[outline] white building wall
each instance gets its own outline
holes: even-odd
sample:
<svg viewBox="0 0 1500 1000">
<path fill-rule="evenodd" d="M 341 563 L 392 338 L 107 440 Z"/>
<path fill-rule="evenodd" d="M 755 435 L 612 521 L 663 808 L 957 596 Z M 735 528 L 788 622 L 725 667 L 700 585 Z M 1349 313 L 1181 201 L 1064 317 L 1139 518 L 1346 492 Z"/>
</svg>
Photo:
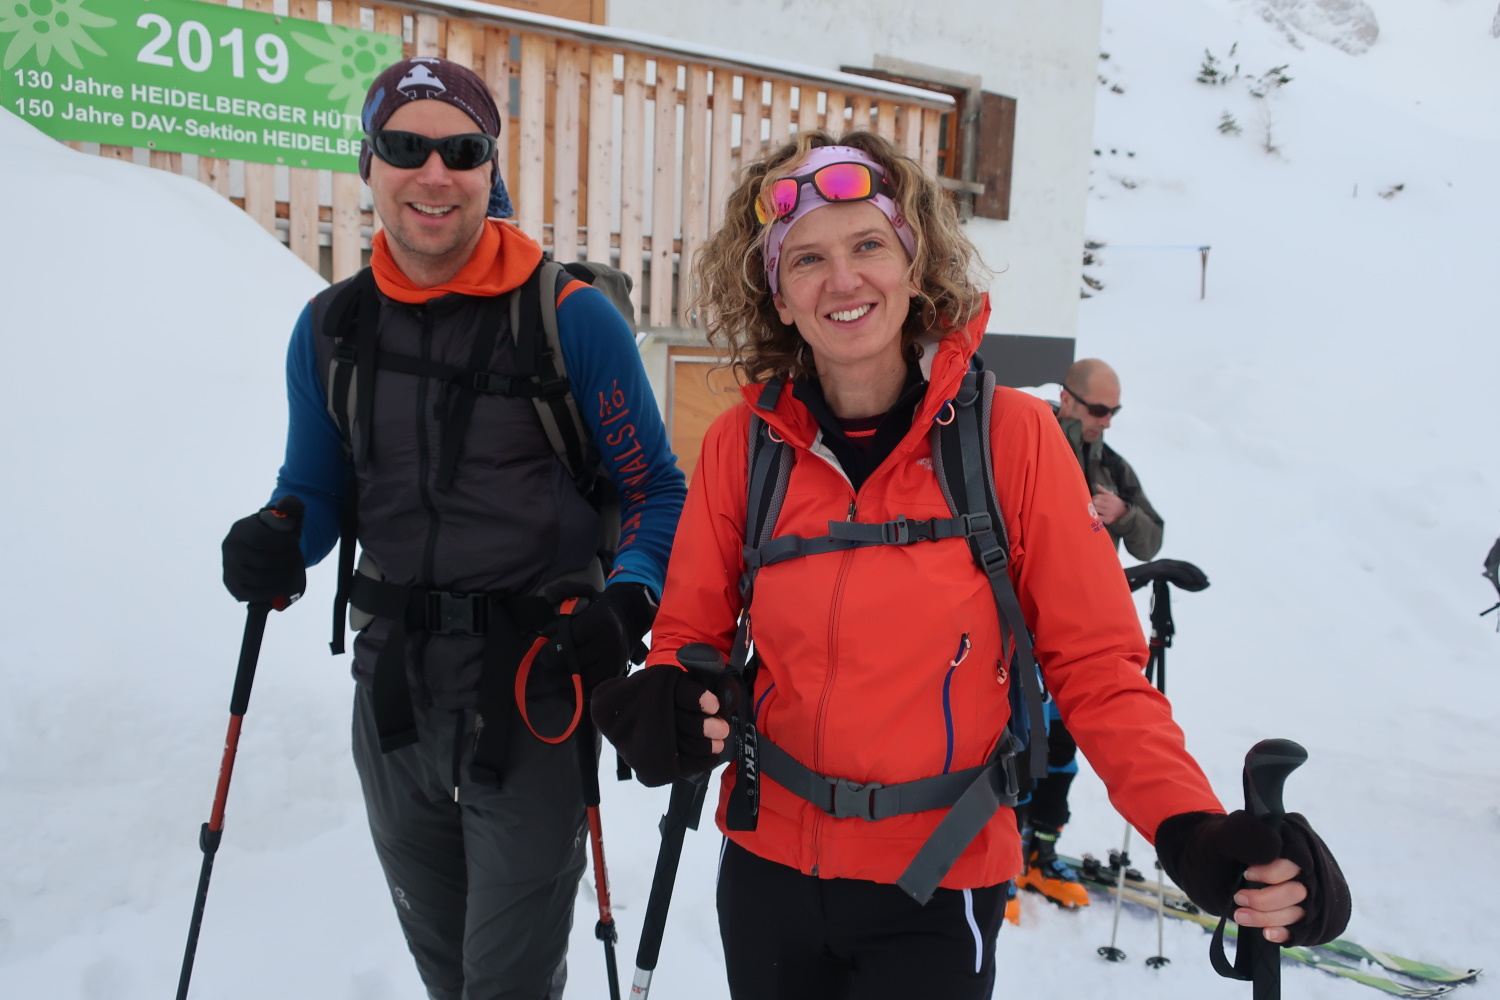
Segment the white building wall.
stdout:
<svg viewBox="0 0 1500 1000">
<path fill-rule="evenodd" d="M 609 25 L 832 69 L 843 65 L 871 67 L 877 54 L 981 77 L 983 89 L 1017 98 L 1016 151 L 1009 222 L 974 219 L 967 226 L 986 263 L 997 272 L 992 291 L 991 332 L 1075 336 L 1099 46 L 1102 0 L 951 0 L 927 4 L 914 0 L 608 0 Z"/>
</svg>

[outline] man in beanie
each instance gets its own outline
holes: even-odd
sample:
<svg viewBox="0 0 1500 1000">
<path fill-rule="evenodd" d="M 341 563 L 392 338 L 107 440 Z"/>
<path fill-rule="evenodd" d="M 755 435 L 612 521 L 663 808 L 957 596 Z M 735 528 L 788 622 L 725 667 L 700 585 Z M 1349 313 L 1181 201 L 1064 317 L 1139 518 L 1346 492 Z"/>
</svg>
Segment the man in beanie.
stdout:
<svg viewBox="0 0 1500 1000">
<path fill-rule="evenodd" d="M 269 504 L 281 518 L 256 514 L 235 523 L 223 545 L 225 583 L 235 598 L 257 603 L 302 593 L 306 570 L 343 538 L 334 648 L 342 651 L 342 601 L 355 628 L 353 752 L 376 848 L 399 920 L 429 995 L 437 1000 L 539 1000 L 561 996 L 574 896 L 584 867 L 587 832 L 581 786 L 577 704 L 598 682 L 624 672 L 628 656 L 652 622 L 685 489 L 627 323 L 601 292 L 565 273 L 539 288 L 542 247 L 489 210 L 503 194 L 495 159 L 501 116 L 483 80 L 455 62 L 418 56 L 380 73 L 366 98 L 361 169 L 384 227 L 373 239 L 371 267 L 315 296 L 292 332 L 287 369 L 290 414 L 285 459 Z M 539 369 L 540 308 L 543 295 L 555 302 L 563 378 Z M 572 437 L 584 458 L 565 464 L 548 431 Z M 301 533 L 273 529 L 289 520 Z"/>
</svg>

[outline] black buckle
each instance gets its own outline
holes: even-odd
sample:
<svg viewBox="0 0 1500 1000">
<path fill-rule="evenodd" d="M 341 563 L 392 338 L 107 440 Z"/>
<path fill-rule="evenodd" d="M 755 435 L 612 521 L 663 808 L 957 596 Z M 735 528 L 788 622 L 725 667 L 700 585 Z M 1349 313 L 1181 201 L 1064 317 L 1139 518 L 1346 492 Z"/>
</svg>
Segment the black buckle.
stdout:
<svg viewBox="0 0 1500 1000">
<path fill-rule="evenodd" d="M 996 543 L 988 546 L 980 545 L 978 549 L 979 558 L 988 576 L 994 576 L 1005 569 L 1008 561 L 1007 553 L 1003 547 Z"/>
<path fill-rule="evenodd" d="M 895 520 L 881 523 L 883 544 L 904 545 L 917 541 L 937 541 L 936 518 L 930 519 L 907 520 L 904 515 L 898 515 Z"/>
<path fill-rule="evenodd" d="M 837 818 L 847 818 L 856 817 L 869 821 L 875 821 L 872 805 L 872 792 L 883 787 L 879 782 L 861 784 L 847 779 L 825 778 L 831 784 L 833 793 L 833 807 L 829 813 Z"/>
<path fill-rule="evenodd" d="M 898 515 L 896 520 L 881 523 L 882 538 L 883 544 L 904 545 L 910 542 L 910 525 L 903 515 Z"/>
<path fill-rule="evenodd" d="M 971 537 L 993 529 L 991 517 L 988 512 L 966 513 L 960 516 L 963 524 L 965 537 Z"/>
<path fill-rule="evenodd" d="M 427 596 L 428 610 L 428 631 L 437 634 L 451 634 L 484 635 L 486 630 L 485 602 L 482 595 L 460 594 L 445 592 L 429 592 Z"/>
<path fill-rule="evenodd" d="M 506 395 L 514 395 L 514 384 L 516 380 L 513 377 L 485 371 L 473 373 L 470 380 L 470 386 L 476 391 L 487 394 Z"/>
<path fill-rule="evenodd" d="M 570 387 L 570 383 L 567 377 L 556 377 L 548 379 L 542 379 L 537 382 L 537 393 L 541 398 L 549 399 L 566 395 Z"/>
<path fill-rule="evenodd" d="M 999 762 L 1004 781 L 1004 804 L 1014 805 L 1020 794 L 1020 784 L 1017 766 L 1017 754 L 1022 749 L 1020 741 L 1007 724 L 1004 731 L 999 752 Z"/>
</svg>

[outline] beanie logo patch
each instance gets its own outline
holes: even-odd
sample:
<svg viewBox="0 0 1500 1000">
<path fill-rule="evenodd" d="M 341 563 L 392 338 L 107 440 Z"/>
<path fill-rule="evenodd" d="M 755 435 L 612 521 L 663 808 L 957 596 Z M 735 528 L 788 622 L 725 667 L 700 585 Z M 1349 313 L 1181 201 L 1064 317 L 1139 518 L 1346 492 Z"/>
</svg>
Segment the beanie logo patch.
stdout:
<svg viewBox="0 0 1500 1000">
<path fill-rule="evenodd" d="M 415 97 L 409 91 L 421 88 L 435 91 L 439 93 L 445 92 L 448 88 L 439 80 L 426 65 L 414 65 L 397 85 L 397 89 L 409 97 Z"/>
</svg>

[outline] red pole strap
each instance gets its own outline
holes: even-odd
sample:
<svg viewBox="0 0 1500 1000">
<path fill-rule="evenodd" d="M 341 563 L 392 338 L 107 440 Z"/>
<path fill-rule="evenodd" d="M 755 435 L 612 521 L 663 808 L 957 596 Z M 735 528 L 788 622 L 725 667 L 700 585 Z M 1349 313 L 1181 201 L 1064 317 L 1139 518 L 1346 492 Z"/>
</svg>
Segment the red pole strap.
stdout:
<svg viewBox="0 0 1500 1000">
<path fill-rule="evenodd" d="M 551 640 L 546 636 L 537 636 L 522 660 L 517 671 L 514 692 L 518 709 L 524 723 L 535 737 L 545 743 L 553 745 L 563 743 L 573 735 L 582 717 L 585 701 L 581 676 L 575 671 L 571 676 L 574 699 L 573 713 L 569 724 L 561 734 L 554 736 L 540 734 L 530 720 L 527 706 L 526 689 L 531 670 L 540 651 Z M 567 598 L 559 605 L 559 618 L 565 617 L 572 613 L 579 601 L 575 598 Z"/>
</svg>

